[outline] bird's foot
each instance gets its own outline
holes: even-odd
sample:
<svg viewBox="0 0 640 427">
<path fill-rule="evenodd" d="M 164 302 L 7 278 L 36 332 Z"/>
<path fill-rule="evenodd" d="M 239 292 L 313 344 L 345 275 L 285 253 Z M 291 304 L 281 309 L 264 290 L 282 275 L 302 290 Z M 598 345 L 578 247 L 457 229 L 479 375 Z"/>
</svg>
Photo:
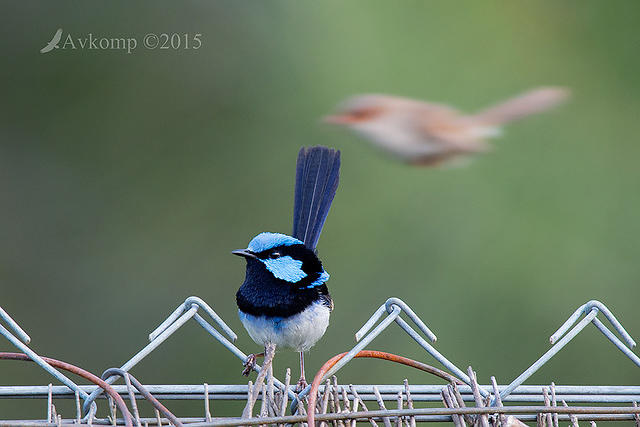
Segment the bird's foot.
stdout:
<svg viewBox="0 0 640 427">
<path fill-rule="evenodd" d="M 304 377 L 301 377 L 298 381 L 296 387 L 296 393 L 300 393 L 303 390 L 309 385 Z"/>
<path fill-rule="evenodd" d="M 264 356 L 264 352 L 259 354 L 251 354 L 247 356 L 247 358 L 243 364 L 244 368 L 242 372 L 242 376 L 247 376 L 255 369 L 257 358 L 261 356 Z"/>
</svg>

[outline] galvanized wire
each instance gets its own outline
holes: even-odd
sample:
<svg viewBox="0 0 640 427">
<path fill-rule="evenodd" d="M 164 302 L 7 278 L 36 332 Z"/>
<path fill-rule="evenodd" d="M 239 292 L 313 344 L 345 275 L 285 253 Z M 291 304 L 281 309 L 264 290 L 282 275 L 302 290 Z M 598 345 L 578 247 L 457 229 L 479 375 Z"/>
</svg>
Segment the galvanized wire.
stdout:
<svg viewBox="0 0 640 427">
<path fill-rule="evenodd" d="M 591 323 L 639 368 L 640 359 L 632 350 L 636 343 L 610 310 L 600 301 L 590 301 L 578 307 L 550 338 L 552 346 L 530 366 L 507 385 L 497 385 L 494 377 L 489 385 L 478 385 L 475 372 L 469 367 L 465 373 L 434 347 L 436 336 L 421 318 L 402 300 L 391 297 L 380 306 L 356 333 L 356 345 L 322 375 L 327 384 L 319 387 L 317 408 L 307 408 L 305 404 L 310 386 L 299 393 L 290 383 L 290 371 L 284 384 L 270 374 L 261 394 L 257 383 L 254 398 L 263 401 L 257 415 L 243 418 L 222 418 L 211 415 L 210 400 L 246 401 L 252 393 L 253 384 L 224 385 L 207 383 L 192 385 L 143 385 L 127 373 L 192 318 L 226 349 L 244 363 L 248 356 L 234 344 L 237 335 L 207 303 L 196 297 L 188 297 L 149 335 L 150 342 L 118 369 L 107 370 L 106 386 L 110 392 L 129 397 L 138 424 L 157 424 L 160 414 L 155 419 L 139 417 L 136 399 L 143 397 L 159 408 L 166 408 L 157 400 L 203 400 L 204 417 L 185 416 L 177 417 L 166 410 L 162 423 L 202 425 L 236 425 L 279 424 L 305 421 L 307 411 L 317 410 L 316 419 L 322 423 L 350 424 L 356 420 L 378 423 L 414 426 L 416 422 L 454 421 L 459 426 L 470 424 L 483 426 L 517 424 L 521 421 L 537 421 L 557 425 L 558 420 L 569 421 L 574 425 L 580 420 L 634 420 L 640 427 L 640 386 L 605 386 L 523 385 L 525 381 L 540 369 Z M 411 385 L 406 382 L 396 385 L 338 385 L 335 374 L 375 340 L 394 323 L 431 356 L 445 367 L 453 377 L 463 381 L 466 385 Z M 0 425 L 56 425 L 73 422 L 77 424 L 81 414 L 78 409 L 75 417 L 63 419 L 56 412 L 52 399 L 76 399 L 76 408 L 80 407 L 80 396 L 84 399 L 83 408 L 86 414 L 81 422 L 97 425 L 109 422 L 105 419 L 95 419 L 97 408 L 95 400 L 103 389 L 76 384 L 28 347 L 30 339 L 19 324 L 0 308 L 0 333 L 25 354 L 23 358 L 33 361 L 64 385 L 34 386 L 0 386 L 0 399 L 42 399 L 47 405 L 47 418 L 43 420 L 24 420 L 0 421 Z M 416 408 L 415 402 L 439 402 L 444 399 L 445 408 Z M 124 376 L 126 385 L 108 387 L 119 375 Z M 368 411 L 365 402 L 373 403 L 382 410 Z M 284 415 L 289 401 L 292 415 Z M 256 365 L 255 369 L 259 374 L 262 368 Z M 593 406 L 600 404 L 620 406 Z M 569 406 L 580 404 L 592 406 Z"/>
</svg>

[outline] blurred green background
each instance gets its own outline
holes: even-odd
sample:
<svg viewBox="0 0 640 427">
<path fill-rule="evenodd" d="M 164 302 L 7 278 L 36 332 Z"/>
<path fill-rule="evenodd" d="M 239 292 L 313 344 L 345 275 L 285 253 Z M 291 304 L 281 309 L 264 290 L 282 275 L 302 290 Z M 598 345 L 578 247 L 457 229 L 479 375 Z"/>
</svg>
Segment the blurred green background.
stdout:
<svg viewBox="0 0 640 427">
<path fill-rule="evenodd" d="M 306 356 L 310 378 L 324 361 L 354 345 L 353 333 L 388 296 L 405 299 L 439 337 L 436 348 L 464 370 L 471 363 L 484 384 L 492 374 L 506 385 L 549 348 L 548 338 L 578 306 L 593 298 L 605 302 L 633 336 L 640 337 L 638 191 L 640 146 L 639 3 L 634 1 L 593 1 L 553 2 L 338 1 L 202 2 L 3 2 L 1 7 L 0 128 L 0 304 L 30 333 L 34 350 L 79 365 L 97 374 L 125 362 L 147 343 L 147 335 L 188 295 L 204 298 L 239 335 L 238 346 L 248 353 L 258 350 L 237 319 L 234 295 L 244 277 L 244 262 L 229 253 L 262 231 L 290 232 L 296 152 L 303 145 L 323 144 L 343 150 L 342 181 L 319 245 L 336 306 L 326 337 Z M 509 126 L 492 152 L 459 169 L 419 169 L 396 163 L 351 134 L 321 125 L 318 119 L 348 95 L 367 92 L 389 93 L 449 103 L 469 112 L 536 85 L 566 85 L 574 91 L 571 101 L 556 110 Z M 132 371 L 144 383 L 242 383 L 240 362 L 196 325 L 190 323 Z M 590 326 L 527 383 L 594 384 L 638 384 L 640 370 Z M 355 361 L 340 374 L 343 382 L 364 383 L 439 382 L 433 378 L 380 362 Z M 75 37 L 137 37 L 139 47 L 131 54 L 115 50 L 56 50 L 45 55 L 39 53 L 58 27 Z M 145 50 L 139 42 L 146 33 L 203 34 L 199 50 Z M 436 363 L 404 334 L 391 327 L 371 347 Z M 50 380 L 33 366 L 4 361 L 0 365 L 0 384 L 47 384 Z M 45 404 L 0 401 L 0 418 L 43 417 Z M 284 351 L 276 356 L 276 374 L 291 366 L 297 376 L 297 354 Z M 15 350 L 3 338 L 0 351 Z"/>
</svg>

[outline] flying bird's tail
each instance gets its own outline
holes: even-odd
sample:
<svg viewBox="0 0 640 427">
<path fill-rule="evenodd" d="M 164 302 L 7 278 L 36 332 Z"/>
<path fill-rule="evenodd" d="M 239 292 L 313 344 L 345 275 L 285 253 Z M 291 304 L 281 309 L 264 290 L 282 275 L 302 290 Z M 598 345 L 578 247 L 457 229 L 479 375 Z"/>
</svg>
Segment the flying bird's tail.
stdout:
<svg viewBox="0 0 640 427">
<path fill-rule="evenodd" d="M 565 88 L 553 87 L 542 87 L 531 90 L 511 99 L 505 101 L 495 106 L 490 107 L 476 114 L 473 117 L 484 124 L 499 125 L 550 109 L 565 100 L 569 95 L 569 90 Z"/>
<path fill-rule="evenodd" d="M 321 146 L 303 147 L 299 152 L 297 162 L 294 207 L 293 237 L 303 241 L 308 248 L 314 250 L 316 246 L 338 186 L 340 162 L 340 151 Z"/>
</svg>

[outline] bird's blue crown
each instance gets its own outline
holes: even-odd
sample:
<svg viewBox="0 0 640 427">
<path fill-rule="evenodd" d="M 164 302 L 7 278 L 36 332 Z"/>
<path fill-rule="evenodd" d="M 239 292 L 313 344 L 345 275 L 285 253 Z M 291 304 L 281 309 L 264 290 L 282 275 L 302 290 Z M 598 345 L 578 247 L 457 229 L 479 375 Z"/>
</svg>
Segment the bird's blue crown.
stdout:
<svg viewBox="0 0 640 427">
<path fill-rule="evenodd" d="M 254 237 L 250 242 L 247 248 L 248 249 L 253 252 L 259 253 L 279 246 L 287 246 L 299 244 L 303 244 L 303 242 L 297 239 L 287 235 L 279 233 L 263 232 Z"/>
</svg>

